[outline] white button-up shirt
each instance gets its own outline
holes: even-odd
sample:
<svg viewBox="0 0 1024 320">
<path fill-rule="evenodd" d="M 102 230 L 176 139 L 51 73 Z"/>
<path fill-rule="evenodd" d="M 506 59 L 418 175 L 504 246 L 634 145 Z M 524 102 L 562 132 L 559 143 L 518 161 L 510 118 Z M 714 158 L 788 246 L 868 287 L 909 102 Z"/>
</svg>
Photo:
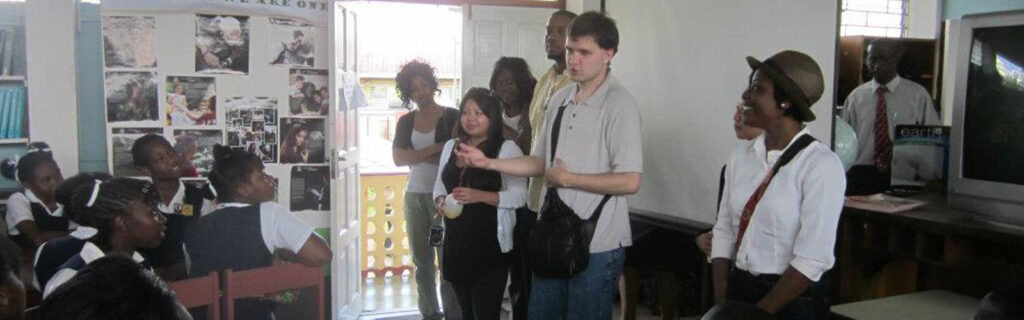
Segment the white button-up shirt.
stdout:
<svg viewBox="0 0 1024 320">
<path fill-rule="evenodd" d="M 845 182 L 844 168 L 837 156 L 822 142 L 813 142 L 798 154 L 774 176 L 751 218 L 740 247 L 735 251 L 735 243 L 744 206 L 782 154 L 782 150 L 766 151 L 763 134 L 748 144 L 734 149 L 726 168 L 724 192 L 718 218 L 714 228 L 711 258 L 732 259 L 738 268 L 754 274 L 782 274 L 790 265 L 812 281 L 818 281 L 823 273 L 832 267 L 835 259 L 833 253 L 841 210 L 844 202 Z M 787 148 L 800 136 L 809 133 L 805 128 L 791 140 Z"/>
<path fill-rule="evenodd" d="M 936 125 L 940 122 L 930 96 L 923 86 L 897 76 L 884 85 L 888 91 L 885 95 L 888 120 L 889 138 L 893 139 L 895 126 L 902 124 L 913 124 Z M 873 80 L 856 87 L 847 97 L 842 115 L 854 130 L 858 139 L 858 150 L 855 165 L 873 165 L 875 151 L 874 130 L 878 99 L 876 90 L 883 85 Z"/>
</svg>

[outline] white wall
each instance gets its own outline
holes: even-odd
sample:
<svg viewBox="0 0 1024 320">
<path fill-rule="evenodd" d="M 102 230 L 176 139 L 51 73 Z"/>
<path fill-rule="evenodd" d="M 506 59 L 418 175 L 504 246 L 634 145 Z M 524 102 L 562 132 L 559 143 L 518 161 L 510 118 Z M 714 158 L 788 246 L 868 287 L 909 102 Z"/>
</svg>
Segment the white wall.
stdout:
<svg viewBox="0 0 1024 320">
<path fill-rule="evenodd" d="M 939 25 L 939 19 L 941 11 L 941 0 L 913 0 L 908 1 L 906 11 L 908 15 L 906 19 L 907 31 L 906 37 L 911 38 L 922 38 L 933 39 L 937 37 Z"/>
<path fill-rule="evenodd" d="M 646 1 L 608 0 L 607 5 L 610 16 L 617 20 L 621 39 L 619 55 L 612 61 L 612 73 L 628 87 L 636 98 L 641 112 L 644 148 L 643 184 L 640 193 L 630 199 L 630 207 L 708 222 L 714 222 L 719 171 L 731 150 L 740 144 L 732 130 L 732 116 L 751 71 L 743 58 L 749 55 L 762 59 L 787 48 L 808 53 L 820 64 L 825 80 L 825 94 L 812 108 L 818 119 L 809 124 L 812 134 L 826 143 L 831 140 L 831 126 L 837 2 L 818 0 L 775 0 L 769 5 L 756 0 L 712 1 Z"/>
<path fill-rule="evenodd" d="M 76 17 L 76 0 L 33 0 L 26 2 L 26 42 L 29 136 L 32 141 L 45 141 L 51 146 L 55 158 L 65 177 L 78 173 L 78 145 L 75 53 Z"/>
</svg>

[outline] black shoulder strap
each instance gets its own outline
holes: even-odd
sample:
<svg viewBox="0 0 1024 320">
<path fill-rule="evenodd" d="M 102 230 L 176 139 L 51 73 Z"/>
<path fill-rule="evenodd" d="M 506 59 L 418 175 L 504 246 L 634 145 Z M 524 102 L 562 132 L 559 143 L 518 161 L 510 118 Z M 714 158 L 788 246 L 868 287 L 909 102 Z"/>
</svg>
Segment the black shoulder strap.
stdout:
<svg viewBox="0 0 1024 320">
<path fill-rule="evenodd" d="M 787 148 L 784 152 L 779 159 L 775 164 L 772 170 L 772 175 L 777 174 L 780 169 L 791 161 L 797 154 L 816 140 L 814 137 L 808 134 L 800 136 L 789 148 Z"/>
<path fill-rule="evenodd" d="M 553 124 L 550 137 L 551 147 L 549 161 L 553 163 L 558 142 L 561 124 L 562 120 L 567 104 L 562 104 L 559 108 Z M 603 208 L 612 195 L 604 195 L 602 200 L 591 216 L 588 221 L 594 222 L 598 221 L 603 211 Z"/>
</svg>

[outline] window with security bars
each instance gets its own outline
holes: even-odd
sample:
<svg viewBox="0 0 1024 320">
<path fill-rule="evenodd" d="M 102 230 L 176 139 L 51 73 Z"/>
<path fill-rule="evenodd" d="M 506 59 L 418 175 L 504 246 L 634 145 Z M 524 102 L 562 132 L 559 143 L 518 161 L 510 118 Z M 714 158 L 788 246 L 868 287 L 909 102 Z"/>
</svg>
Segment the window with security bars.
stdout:
<svg viewBox="0 0 1024 320">
<path fill-rule="evenodd" d="M 840 31 L 840 36 L 847 36 L 860 35 L 882 37 L 903 37 L 906 32 L 906 8 L 909 0 L 843 0 Z"/>
</svg>

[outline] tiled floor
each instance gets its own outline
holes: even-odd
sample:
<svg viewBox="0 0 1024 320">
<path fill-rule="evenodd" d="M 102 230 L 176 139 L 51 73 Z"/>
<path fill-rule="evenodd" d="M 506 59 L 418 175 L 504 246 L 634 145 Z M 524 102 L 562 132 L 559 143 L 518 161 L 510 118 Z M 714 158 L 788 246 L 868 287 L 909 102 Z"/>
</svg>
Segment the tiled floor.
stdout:
<svg viewBox="0 0 1024 320">
<path fill-rule="evenodd" d="M 421 319 L 417 310 L 416 284 L 411 276 L 398 276 L 400 277 L 365 279 L 363 293 L 364 314 L 360 319 L 375 320 L 417 320 Z M 655 320 L 661 318 L 651 315 L 649 310 L 641 305 L 637 311 L 637 320 Z M 501 315 L 503 320 L 509 319 L 508 311 L 510 307 L 506 299 L 503 306 L 506 311 Z M 620 310 L 617 305 L 613 311 L 613 319 L 620 319 Z"/>
</svg>

